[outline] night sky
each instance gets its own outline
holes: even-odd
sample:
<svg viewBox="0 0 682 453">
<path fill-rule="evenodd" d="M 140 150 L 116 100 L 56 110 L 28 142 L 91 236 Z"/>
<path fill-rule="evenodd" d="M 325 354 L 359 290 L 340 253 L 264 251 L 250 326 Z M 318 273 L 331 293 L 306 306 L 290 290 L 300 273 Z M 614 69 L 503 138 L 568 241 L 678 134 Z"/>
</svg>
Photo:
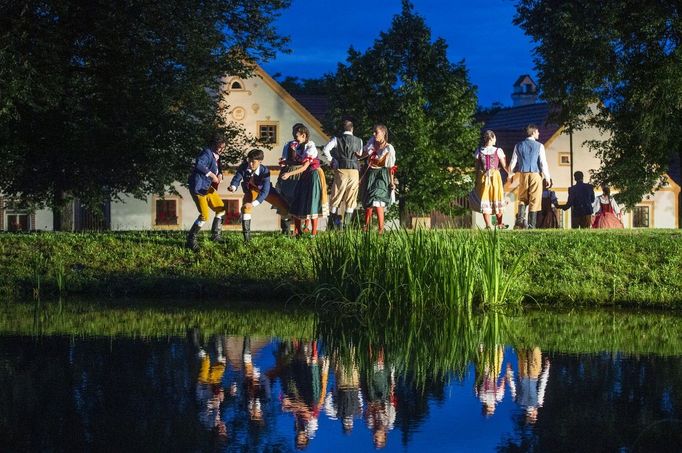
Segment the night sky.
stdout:
<svg viewBox="0 0 682 453">
<path fill-rule="evenodd" d="M 527 73 L 535 77 L 532 55 L 532 42 L 520 29 L 511 23 L 515 13 L 514 0 L 413 0 L 416 12 L 425 18 L 434 38 L 443 37 L 448 45 L 448 58 L 454 62 L 464 60 L 471 82 L 478 87 L 479 106 L 488 106 L 497 101 L 510 106 L 512 86 L 519 75 Z M 401 0 L 292 0 L 292 4 L 276 21 L 278 29 L 291 38 L 289 45 L 292 53 L 278 55 L 276 59 L 263 65 L 264 69 L 271 74 L 279 73 L 304 78 L 313 78 L 336 70 L 337 62 L 345 62 L 348 49 L 351 45 L 358 50 L 363 51 L 370 47 L 381 31 L 388 30 L 393 16 L 401 11 Z"/>
</svg>

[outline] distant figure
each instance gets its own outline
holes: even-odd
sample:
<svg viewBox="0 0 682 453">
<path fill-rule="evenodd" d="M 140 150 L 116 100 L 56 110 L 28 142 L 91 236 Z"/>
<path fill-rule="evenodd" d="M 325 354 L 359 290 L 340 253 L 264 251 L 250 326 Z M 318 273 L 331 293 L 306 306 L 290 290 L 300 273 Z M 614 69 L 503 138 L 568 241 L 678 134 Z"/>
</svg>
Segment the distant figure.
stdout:
<svg viewBox="0 0 682 453">
<path fill-rule="evenodd" d="M 621 214 L 620 209 L 614 198 L 610 194 L 610 188 L 603 183 L 601 187 L 603 192 L 593 203 L 593 211 L 596 215 L 593 223 L 592 228 L 603 228 L 601 229 L 613 228 L 622 229 L 624 227 L 621 221 Z"/>
<path fill-rule="evenodd" d="M 196 157 L 194 165 L 188 179 L 188 188 L 199 213 L 198 217 L 189 231 L 187 239 L 186 247 L 198 252 L 199 248 L 197 236 L 202 227 L 209 217 L 210 213 L 209 209 L 215 211 L 215 216 L 211 230 L 211 240 L 219 242 L 225 209 L 224 203 L 217 192 L 219 184 L 223 178 L 219 163 L 220 153 L 225 149 L 225 140 L 223 136 L 215 133 L 210 141 L 208 147 L 203 149 L 200 154 Z"/>
<path fill-rule="evenodd" d="M 333 183 L 331 191 L 330 210 L 329 220 L 327 230 L 340 229 L 348 225 L 356 208 L 359 188 L 359 163 L 358 158 L 362 155 L 363 143 L 361 139 L 353 135 L 353 123 L 349 120 L 343 120 L 343 132 L 341 136 L 332 138 L 323 148 L 322 153 L 332 166 L 334 175 Z M 346 206 L 342 224 L 342 216 L 337 212 L 342 204 Z"/>
<path fill-rule="evenodd" d="M 487 230 L 491 228 L 491 215 L 495 214 L 497 222 L 496 224 L 498 228 L 506 228 L 502 220 L 505 205 L 504 188 L 499 168 L 506 168 L 506 157 L 502 149 L 495 146 L 496 142 L 496 137 L 493 131 L 487 130 L 483 133 L 482 145 L 484 145 L 475 152 L 476 182 L 476 186 L 475 190 L 480 203 L 480 212 L 482 213 Z"/>
<path fill-rule="evenodd" d="M 548 189 L 548 181 L 543 181 L 544 190 L 542 196 L 542 208 L 537 217 L 537 228 L 546 229 L 555 229 L 560 227 L 555 209 L 558 207 L 558 200 L 555 192 Z"/>
<path fill-rule="evenodd" d="M 541 202 L 543 187 L 542 183 L 543 177 L 548 183 L 548 188 L 552 188 L 552 182 L 546 158 L 544 145 L 539 142 L 539 131 L 536 125 L 531 124 L 526 127 L 527 138 L 515 146 L 509 168 L 509 177 L 513 176 L 515 172 L 520 172 L 518 192 L 519 208 L 515 228 L 536 228 L 537 214 L 541 209 Z M 526 221 L 526 207 L 528 211 L 528 218 Z"/>
<path fill-rule="evenodd" d="M 286 201 L 276 190 L 271 190 L 270 171 L 267 166 L 261 165 L 264 158 L 264 151 L 257 149 L 253 149 L 247 154 L 247 158 L 237 169 L 228 189 L 231 192 L 236 192 L 238 185 L 242 187 L 244 193 L 241 210 L 242 216 L 242 229 L 245 242 L 249 242 L 251 237 L 251 221 L 253 208 L 266 201 L 276 208 L 279 215 L 285 218 L 288 216 L 288 206 Z"/>
<path fill-rule="evenodd" d="M 587 229 L 591 227 L 592 219 L 592 206 L 595 200 L 594 187 L 590 184 L 583 182 L 584 174 L 580 171 L 575 171 L 574 178 L 577 183 L 568 189 L 568 199 L 566 203 L 560 207 L 564 210 L 571 208 L 571 228 L 574 229 L 580 228 Z"/>
</svg>

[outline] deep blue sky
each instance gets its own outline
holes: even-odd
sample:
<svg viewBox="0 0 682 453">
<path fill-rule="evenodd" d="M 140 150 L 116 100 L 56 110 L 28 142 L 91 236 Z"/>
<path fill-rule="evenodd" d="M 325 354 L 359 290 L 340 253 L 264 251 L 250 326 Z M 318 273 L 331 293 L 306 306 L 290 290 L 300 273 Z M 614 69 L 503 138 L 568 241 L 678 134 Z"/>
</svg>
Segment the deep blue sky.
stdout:
<svg viewBox="0 0 682 453">
<path fill-rule="evenodd" d="M 448 42 L 448 58 L 454 62 L 464 60 L 472 83 L 478 87 L 479 104 L 486 107 L 498 100 L 505 105 L 511 105 L 512 84 L 520 74 L 529 73 L 535 78 L 531 53 L 533 47 L 529 38 L 523 34 L 522 30 L 511 23 L 515 13 L 514 0 L 413 0 L 416 12 L 423 16 L 431 29 L 433 37 L 442 37 Z M 279 73 L 304 78 L 318 77 L 326 72 L 334 72 L 338 62 L 345 62 L 347 50 L 351 45 L 362 51 L 366 50 L 378 36 L 379 32 L 388 29 L 393 16 L 401 11 L 401 0 L 292 0 L 292 4 L 276 22 L 279 31 L 291 37 L 290 54 L 281 54 L 274 60 L 263 65 L 264 69 L 271 74 Z"/>
</svg>

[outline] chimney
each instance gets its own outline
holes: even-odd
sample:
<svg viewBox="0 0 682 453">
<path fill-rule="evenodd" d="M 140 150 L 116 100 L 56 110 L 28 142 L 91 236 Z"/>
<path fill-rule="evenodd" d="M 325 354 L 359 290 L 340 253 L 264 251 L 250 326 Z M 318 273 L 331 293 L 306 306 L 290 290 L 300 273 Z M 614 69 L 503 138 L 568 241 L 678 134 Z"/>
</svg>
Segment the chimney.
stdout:
<svg viewBox="0 0 682 453">
<path fill-rule="evenodd" d="M 513 107 L 533 104 L 537 102 L 538 95 L 537 90 L 537 86 L 529 74 L 524 74 L 517 79 L 513 86 L 512 101 L 513 99 Z"/>
</svg>

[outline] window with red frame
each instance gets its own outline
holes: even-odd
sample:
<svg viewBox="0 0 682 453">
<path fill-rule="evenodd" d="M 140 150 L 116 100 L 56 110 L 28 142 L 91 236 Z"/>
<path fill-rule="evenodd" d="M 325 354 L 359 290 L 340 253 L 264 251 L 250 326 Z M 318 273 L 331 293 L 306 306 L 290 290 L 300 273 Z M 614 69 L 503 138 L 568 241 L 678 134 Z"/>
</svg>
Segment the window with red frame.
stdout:
<svg viewBox="0 0 682 453">
<path fill-rule="evenodd" d="M 156 212 L 155 225 L 178 225 L 177 204 L 177 200 L 156 200 Z"/>
<path fill-rule="evenodd" d="M 240 209 L 239 200 L 233 199 L 224 199 L 225 210 L 224 225 L 239 225 L 240 219 Z"/>
</svg>

